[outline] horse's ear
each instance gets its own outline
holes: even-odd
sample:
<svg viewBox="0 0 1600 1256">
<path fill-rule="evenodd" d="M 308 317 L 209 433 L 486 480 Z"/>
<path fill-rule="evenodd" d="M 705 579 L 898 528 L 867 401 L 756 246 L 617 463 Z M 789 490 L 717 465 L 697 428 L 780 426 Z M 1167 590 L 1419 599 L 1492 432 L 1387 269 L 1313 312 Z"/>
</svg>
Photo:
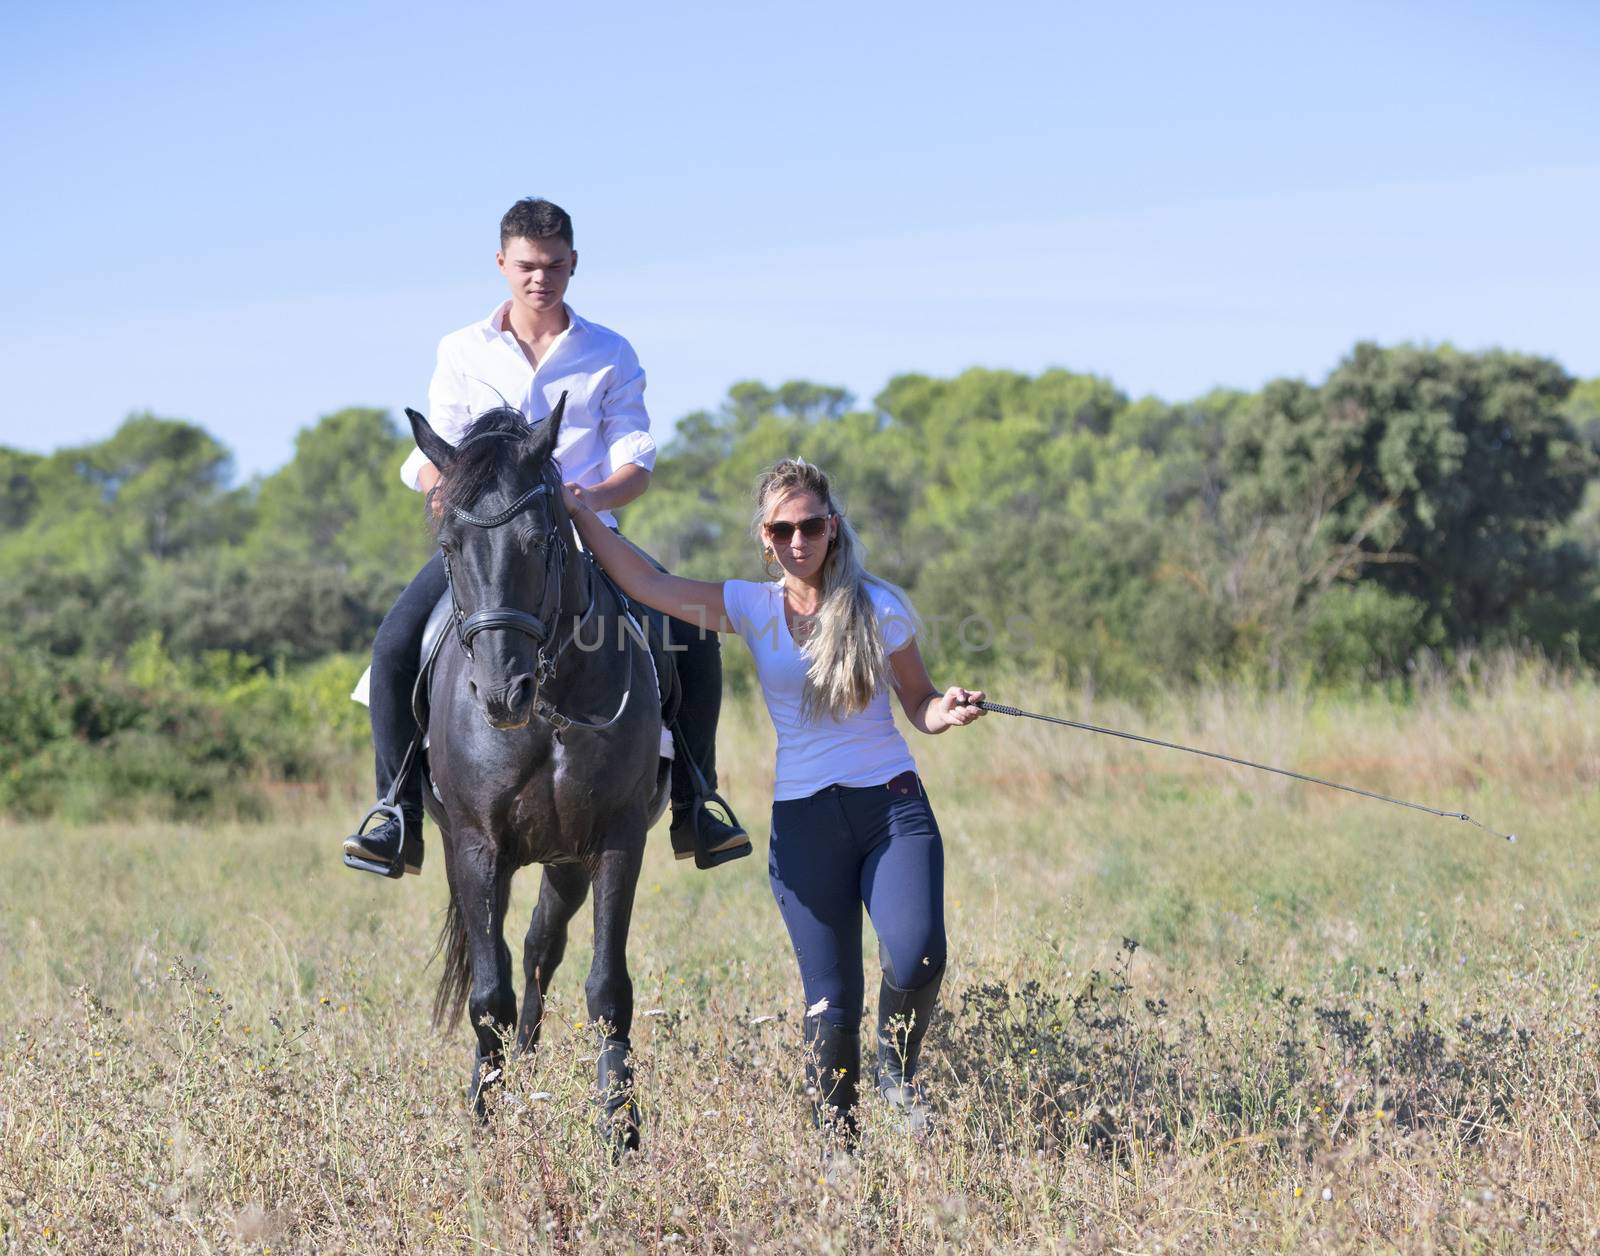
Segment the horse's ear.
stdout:
<svg viewBox="0 0 1600 1256">
<path fill-rule="evenodd" d="M 539 463 L 547 459 L 552 458 L 558 441 L 560 427 L 568 394 L 563 391 L 555 407 L 534 434 L 534 449 Z"/>
<path fill-rule="evenodd" d="M 423 415 L 413 409 L 407 408 L 405 412 L 410 423 L 417 446 L 437 470 L 446 470 L 456 453 L 456 449 L 436 433 Z"/>
</svg>

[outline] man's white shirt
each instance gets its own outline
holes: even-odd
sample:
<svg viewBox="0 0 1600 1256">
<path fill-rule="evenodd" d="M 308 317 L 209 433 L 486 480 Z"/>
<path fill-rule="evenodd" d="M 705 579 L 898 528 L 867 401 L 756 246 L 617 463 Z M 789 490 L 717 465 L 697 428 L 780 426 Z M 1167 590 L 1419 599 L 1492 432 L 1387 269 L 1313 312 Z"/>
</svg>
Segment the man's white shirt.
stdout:
<svg viewBox="0 0 1600 1256">
<path fill-rule="evenodd" d="M 440 342 L 436 367 L 428 392 L 430 426 L 445 440 L 457 444 L 472 421 L 484 412 L 507 404 L 521 412 L 530 425 L 549 416 L 565 391 L 567 399 L 556 451 L 564 479 L 588 487 L 599 483 L 628 463 L 652 470 L 657 450 L 643 398 L 646 377 L 630 344 L 619 334 L 583 319 L 566 306 L 569 324 L 534 368 L 506 324 L 509 299 L 485 319 L 446 336 Z M 418 490 L 420 470 L 429 460 L 415 448 L 401 467 L 401 479 Z M 609 513 L 601 513 L 602 522 L 616 525 Z"/>
</svg>

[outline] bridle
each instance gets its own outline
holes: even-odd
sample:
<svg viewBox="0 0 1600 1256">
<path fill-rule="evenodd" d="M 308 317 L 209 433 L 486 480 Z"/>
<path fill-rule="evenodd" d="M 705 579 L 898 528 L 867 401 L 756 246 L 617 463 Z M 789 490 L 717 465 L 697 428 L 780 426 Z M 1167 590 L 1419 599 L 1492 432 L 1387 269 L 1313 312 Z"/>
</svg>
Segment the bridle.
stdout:
<svg viewBox="0 0 1600 1256">
<path fill-rule="evenodd" d="M 566 717 L 541 695 L 544 684 L 555 677 L 559 645 L 554 645 L 568 550 L 561 537 L 562 510 L 556 485 L 548 474 L 496 515 L 484 517 L 453 504 L 448 509 L 454 519 L 486 531 L 501 527 L 532 506 L 540 498 L 549 494 L 553 506 L 547 513 L 548 525 L 533 543 L 546 553 L 544 589 L 538 615 L 507 606 L 491 607 L 467 613 L 461 605 L 454 578 L 449 546 L 440 542 L 456 637 L 466 658 L 473 660 L 472 641 L 482 632 L 496 630 L 517 631 L 533 640 L 536 649 L 532 711 L 561 731 L 573 726 L 591 730 L 603 729 L 616 722 L 626 708 L 631 695 L 633 650 L 627 650 L 628 668 L 621 701 L 615 714 L 603 722 L 590 723 Z M 501 437 L 514 438 L 514 433 L 490 432 L 467 440 Z M 584 618 L 593 615 L 598 598 L 592 592 Z M 580 626 L 574 625 L 574 639 Z"/>
<path fill-rule="evenodd" d="M 452 604 L 452 616 L 457 638 L 463 652 L 469 659 L 473 659 L 472 642 L 481 632 L 499 629 L 521 632 L 533 640 L 537 649 L 536 680 L 543 680 L 554 673 L 554 665 L 547 649 L 552 637 L 565 569 L 566 546 L 559 544 L 559 525 L 554 510 L 549 512 L 549 525 L 534 543 L 549 554 L 546 563 L 546 580 L 538 615 L 507 606 L 492 607 L 468 613 L 461 606 L 452 569 L 450 548 L 441 541 L 445 573 Z M 530 507 L 537 499 L 552 492 L 551 482 L 544 480 L 496 515 L 483 517 L 457 506 L 449 507 L 451 515 L 461 522 L 486 530 L 502 526 Z"/>
</svg>

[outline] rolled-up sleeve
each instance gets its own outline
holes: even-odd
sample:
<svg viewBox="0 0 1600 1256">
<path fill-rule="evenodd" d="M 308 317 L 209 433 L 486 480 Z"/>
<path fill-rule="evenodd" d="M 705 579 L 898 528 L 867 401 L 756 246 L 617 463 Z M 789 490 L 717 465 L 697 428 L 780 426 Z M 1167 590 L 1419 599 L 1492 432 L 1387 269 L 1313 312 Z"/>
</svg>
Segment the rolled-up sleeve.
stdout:
<svg viewBox="0 0 1600 1256">
<path fill-rule="evenodd" d="M 446 338 L 439 345 L 435 370 L 428 389 L 428 420 L 435 433 L 452 444 L 458 443 L 470 420 L 467 386 Z M 408 487 L 420 491 L 420 471 L 430 462 L 420 449 L 414 447 L 403 463 L 400 474 L 402 480 Z"/>
<path fill-rule="evenodd" d="M 653 469 L 657 453 L 656 443 L 650 433 L 650 420 L 644 402 L 645 374 L 630 346 L 625 348 L 618 359 L 601 400 L 599 433 L 606 450 L 606 475 L 610 476 L 622 467 L 631 464 L 640 466 L 648 471 Z"/>
</svg>

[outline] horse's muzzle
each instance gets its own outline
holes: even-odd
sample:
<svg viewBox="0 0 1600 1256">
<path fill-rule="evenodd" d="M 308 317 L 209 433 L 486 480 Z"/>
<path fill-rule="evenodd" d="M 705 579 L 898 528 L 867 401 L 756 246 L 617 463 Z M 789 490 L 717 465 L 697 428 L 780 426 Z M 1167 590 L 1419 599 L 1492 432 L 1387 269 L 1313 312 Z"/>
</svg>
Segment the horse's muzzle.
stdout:
<svg viewBox="0 0 1600 1256">
<path fill-rule="evenodd" d="M 469 689 L 479 702 L 486 722 L 498 731 L 513 731 L 524 727 L 530 722 L 536 690 L 533 673 L 523 673 L 512 677 L 504 687 L 489 694 L 480 694 L 475 682 L 469 681 Z"/>
</svg>

